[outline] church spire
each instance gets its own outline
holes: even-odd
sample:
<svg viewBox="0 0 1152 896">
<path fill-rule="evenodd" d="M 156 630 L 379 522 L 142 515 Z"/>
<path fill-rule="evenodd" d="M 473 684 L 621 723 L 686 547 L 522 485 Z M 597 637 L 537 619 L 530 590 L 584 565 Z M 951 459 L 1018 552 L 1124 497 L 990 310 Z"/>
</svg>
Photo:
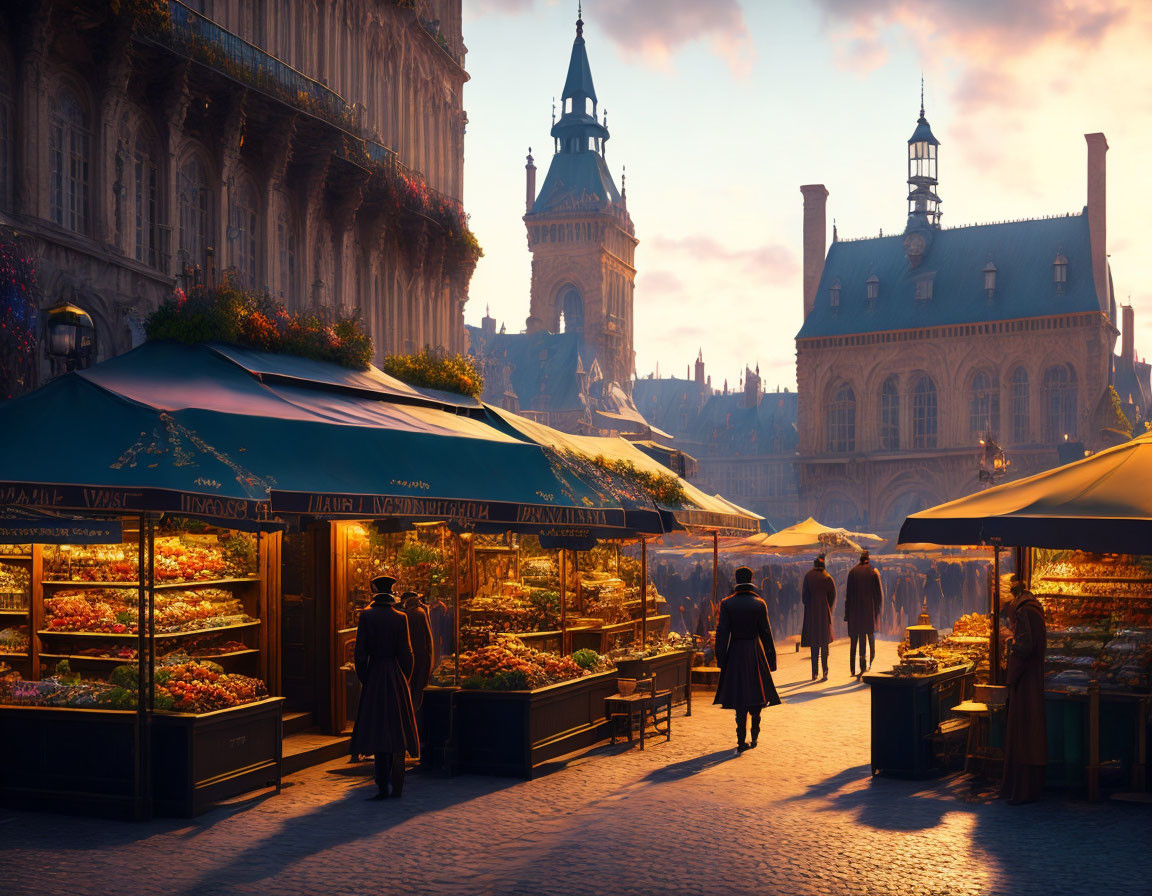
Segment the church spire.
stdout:
<svg viewBox="0 0 1152 896">
<path fill-rule="evenodd" d="M 559 153 L 571 153 L 593 151 L 602 154 L 609 135 L 606 125 L 599 122 L 597 118 L 598 99 L 595 91 L 583 33 L 582 9 L 579 10 L 576 25 L 576 35 L 573 45 L 567 75 L 562 93 L 561 118 L 552 127 L 552 136 L 556 139 Z"/>
</svg>

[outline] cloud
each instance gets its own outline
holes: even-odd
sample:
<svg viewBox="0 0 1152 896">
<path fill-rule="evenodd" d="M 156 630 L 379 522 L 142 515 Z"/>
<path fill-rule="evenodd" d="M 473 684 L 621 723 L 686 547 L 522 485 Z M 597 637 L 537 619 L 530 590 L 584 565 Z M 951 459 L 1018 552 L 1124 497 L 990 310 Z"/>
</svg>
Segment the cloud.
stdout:
<svg viewBox="0 0 1152 896">
<path fill-rule="evenodd" d="M 597 24 L 625 58 L 637 53 L 648 64 L 661 70 L 670 70 L 673 57 L 689 45 L 703 41 L 714 54 L 726 62 L 735 77 L 746 78 L 751 74 L 756 52 L 741 6 L 736 0 L 710 0 L 706 3 L 699 0 L 615 0 L 594 6 L 587 19 Z"/>
<path fill-rule="evenodd" d="M 516 16 L 532 9 L 534 5 L 534 0 L 463 0 L 463 14 L 466 20 L 473 20 L 487 16 L 504 15 Z"/>
<path fill-rule="evenodd" d="M 911 41 L 930 66 L 958 66 L 960 74 L 953 100 L 960 111 L 973 111 L 989 104 L 1030 103 L 1036 72 L 1028 57 L 1057 47 L 1065 53 L 1082 54 L 1096 49 L 1109 38 L 1133 25 L 1133 5 L 1123 0 L 867 0 L 816 0 L 826 30 L 833 40 L 837 61 L 843 68 L 864 74 L 887 63 L 890 48 L 901 48 Z M 1017 89 L 1022 75 L 1029 75 L 1029 90 Z"/>
<path fill-rule="evenodd" d="M 654 237 L 651 244 L 654 251 L 671 254 L 696 262 L 718 262 L 737 267 L 742 273 L 758 278 L 772 280 L 782 280 L 797 276 L 799 265 L 794 249 L 778 244 L 766 244 L 750 248 L 732 248 L 707 235 L 692 235 L 682 238 Z"/>
<path fill-rule="evenodd" d="M 667 270 L 651 270 L 639 274 L 637 286 L 647 292 L 660 293 L 666 296 L 670 294 L 682 294 L 684 290 L 683 282 L 678 276 Z"/>
</svg>

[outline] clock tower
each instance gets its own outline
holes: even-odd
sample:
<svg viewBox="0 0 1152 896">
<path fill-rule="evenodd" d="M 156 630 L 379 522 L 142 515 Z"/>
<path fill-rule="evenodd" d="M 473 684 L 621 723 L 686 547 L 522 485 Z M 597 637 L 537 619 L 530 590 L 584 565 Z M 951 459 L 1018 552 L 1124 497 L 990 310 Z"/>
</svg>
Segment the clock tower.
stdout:
<svg viewBox="0 0 1152 896">
<path fill-rule="evenodd" d="M 561 118 L 553 124 L 554 153 L 542 186 L 524 216 L 532 262 L 529 332 L 543 331 L 577 333 L 587 347 L 586 364 L 595 358 L 606 382 L 616 382 L 629 391 L 634 367 L 633 332 L 634 251 L 638 242 L 627 209 L 623 178 L 618 191 L 604 158 L 608 132 L 605 113 L 601 119 L 583 35 L 583 20 L 578 19 L 562 100 Z M 529 171 L 528 194 L 533 193 L 535 169 Z"/>
</svg>

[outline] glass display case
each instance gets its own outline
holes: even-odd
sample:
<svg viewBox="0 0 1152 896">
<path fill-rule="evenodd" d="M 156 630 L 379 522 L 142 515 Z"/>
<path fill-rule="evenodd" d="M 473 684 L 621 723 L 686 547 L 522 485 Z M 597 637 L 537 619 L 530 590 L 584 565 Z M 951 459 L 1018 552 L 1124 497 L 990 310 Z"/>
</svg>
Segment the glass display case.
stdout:
<svg viewBox="0 0 1152 896">
<path fill-rule="evenodd" d="M 1152 684 L 1152 556 L 1089 553 L 1079 551 L 1035 550 L 1033 556 L 1031 588 L 1044 607 L 1048 632 L 1045 674 L 1047 689 L 1075 691 L 1086 689 L 1090 680 L 1097 680 L 1103 690 L 1148 693 Z"/>
</svg>

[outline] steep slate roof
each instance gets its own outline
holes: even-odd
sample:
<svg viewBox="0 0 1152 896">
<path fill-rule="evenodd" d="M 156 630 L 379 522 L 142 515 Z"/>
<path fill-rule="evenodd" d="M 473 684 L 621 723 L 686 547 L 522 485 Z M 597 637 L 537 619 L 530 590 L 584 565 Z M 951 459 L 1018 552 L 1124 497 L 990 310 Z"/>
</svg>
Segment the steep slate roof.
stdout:
<svg viewBox="0 0 1152 896">
<path fill-rule="evenodd" d="M 569 67 L 561 99 L 584 96 L 597 101 L 584 39 L 579 29 L 574 42 Z"/>
<path fill-rule="evenodd" d="M 796 337 L 801 339 L 1024 318 L 1100 310 L 1109 307 L 1097 299 L 1093 277 L 1087 211 L 1081 215 L 936 230 L 920 267 L 911 269 L 903 247 L 903 234 L 859 240 L 834 242 L 828 253 L 813 308 Z M 1059 294 L 1053 279 L 1053 263 L 1059 251 L 1067 258 L 1067 281 Z M 933 297 L 925 302 L 915 300 L 915 282 L 926 276 L 933 276 Z M 990 260 L 996 266 L 996 287 L 993 301 L 986 298 L 983 270 Z M 878 299 L 870 304 L 866 298 L 866 282 L 873 274 L 879 278 Z M 831 308 L 829 288 L 837 279 L 841 287 L 839 308 Z"/>
<path fill-rule="evenodd" d="M 773 392 L 762 394 L 756 407 L 745 407 L 744 392 L 708 394 L 708 387 L 699 385 L 693 381 L 670 378 L 658 380 L 640 379 L 633 384 L 633 397 L 639 410 L 655 425 L 670 432 L 676 439 L 676 446 L 696 455 L 751 456 L 792 452 L 797 448 L 797 392 Z M 687 412 L 687 428 L 683 423 L 681 414 Z"/>
<path fill-rule="evenodd" d="M 480 328 L 469 326 L 470 354 L 479 357 L 495 357 L 512 365 L 511 384 L 519 399 L 521 409 L 539 410 L 544 385 L 548 385 L 548 410 L 566 410 L 582 408 L 576 371 L 579 358 L 583 358 L 585 371 L 591 366 L 591 353 L 579 334 L 546 332 L 485 335 Z M 500 384 L 490 376 L 485 381 L 484 401 L 499 405 L 503 395 L 496 393 Z"/>
<path fill-rule="evenodd" d="M 562 152 L 553 155 L 546 177 L 530 214 L 535 215 L 554 211 L 567 205 L 569 201 L 574 204 L 590 201 L 618 205 L 623 203 L 606 164 L 600 154 L 592 151 L 570 153 Z"/>
</svg>

